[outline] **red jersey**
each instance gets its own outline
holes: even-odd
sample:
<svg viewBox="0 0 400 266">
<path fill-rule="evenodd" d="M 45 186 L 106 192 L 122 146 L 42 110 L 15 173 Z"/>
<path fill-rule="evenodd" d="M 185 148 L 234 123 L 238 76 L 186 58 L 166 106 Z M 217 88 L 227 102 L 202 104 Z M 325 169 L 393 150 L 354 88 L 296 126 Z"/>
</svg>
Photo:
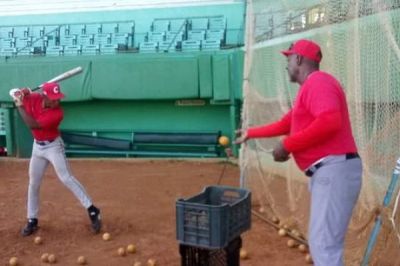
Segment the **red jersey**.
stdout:
<svg viewBox="0 0 400 266">
<path fill-rule="evenodd" d="M 58 128 L 63 118 L 63 111 L 60 107 L 52 108 L 44 108 L 44 98 L 41 94 L 37 93 L 32 93 L 24 97 L 23 106 L 27 114 L 33 117 L 41 127 L 40 129 L 31 129 L 34 138 L 40 141 L 53 140 L 59 136 L 60 136 L 60 132 Z"/>
<path fill-rule="evenodd" d="M 256 128 L 249 129 L 247 133 L 249 138 L 262 137 L 268 137 L 286 134 L 290 135 L 283 140 L 283 144 L 286 150 L 292 153 L 294 158 L 300 169 L 305 170 L 315 162 L 324 157 L 330 155 L 338 155 L 357 151 L 356 145 L 353 137 L 345 95 L 340 83 L 330 74 L 321 71 L 317 71 L 310 74 L 307 79 L 300 88 L 295 100 L 292 110 L 285 115 L 280 121 L 272 124 Z"/>
</svg>

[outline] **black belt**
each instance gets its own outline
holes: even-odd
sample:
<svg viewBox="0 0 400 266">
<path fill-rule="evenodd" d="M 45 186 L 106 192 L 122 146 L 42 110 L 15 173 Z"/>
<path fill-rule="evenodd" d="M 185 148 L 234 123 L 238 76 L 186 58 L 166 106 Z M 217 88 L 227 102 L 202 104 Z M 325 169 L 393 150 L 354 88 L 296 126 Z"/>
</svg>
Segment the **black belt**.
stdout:
<svg viewBox="0 0 400 266">
<path fill-rule="evenodd" d="M 306 176 L 311 177 L 316 171 L 316 170 L 320 168 L 325 164 L 324 161 L 321 161 L 314 165 L 313 165 L 306 170 L 305 173 Z M 349 153 L 345 154 L 345 159 L 348 160 L 356 158 L 360 158 L 359 154 L 357 153 Z"/>
<path fill-rule="evenodd" d="M 35 143 L 41 146 L 44 146 L 49 144 L 53 142 L 55 139 L 51 140 L 41 141 L 35 140 Z"/>
</svg>

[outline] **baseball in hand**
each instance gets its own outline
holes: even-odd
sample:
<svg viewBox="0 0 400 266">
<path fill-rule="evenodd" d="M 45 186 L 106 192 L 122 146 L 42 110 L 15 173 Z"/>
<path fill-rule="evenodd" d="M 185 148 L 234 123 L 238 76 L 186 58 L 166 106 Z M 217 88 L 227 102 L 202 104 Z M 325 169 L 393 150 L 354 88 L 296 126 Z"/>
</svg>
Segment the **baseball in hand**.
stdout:
<svg viewBox="0 0 400 266">
<path fill-rule="evenodd" d="M 134 254 L 136 251 L 136 246 L 133 244 L 129 244 L 126 249 L 127 252 L 130 253 Z"/>
<path fill-rule="evenodd" d="M 34 243 L 38 245 L 40 245 L 42 242 L 42 240 L 40 236 L 38 236 L 34 238 Z"/>
<path fill-rule="evenodd" d="M 109 233 L 104 233 L 102 237 L 104 241 L 109 241 L 111 237 Z"/>
<path fill-rule="evenodd" d="M 10 257 L 9 264 L 10 266 L 14 266 L 18 265 L 18 261 L 17 257 L 12 257 L 11 259 Z"/>
<path fill-rule="evenodd" d="M 85 265 L 87 262 L 85 257 L 83 256 L 79 256 L 77 260 L 77 263 L 80 265 Z"/>
<path fill-rule="evenodd" d="M 222 137 L 219 137 L 218 141 L 221 146 L 228 146 L 230 141 L 229 142 L 229 138 L 225 136 L 220 136 Z"/>
</svg>

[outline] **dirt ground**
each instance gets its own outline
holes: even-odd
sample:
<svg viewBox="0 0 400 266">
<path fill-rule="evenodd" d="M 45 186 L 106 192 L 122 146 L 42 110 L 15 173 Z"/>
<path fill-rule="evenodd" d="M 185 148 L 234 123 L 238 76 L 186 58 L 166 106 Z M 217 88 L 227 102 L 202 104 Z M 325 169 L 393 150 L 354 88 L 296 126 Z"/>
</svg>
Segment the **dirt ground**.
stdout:
<svg viewBox="0 0 400 266">
<path fill-rule="evenodd" d="M 224 161 L 180 160 L 104 159 L 70 159 L 72 171 L 85 187 L 95 203 L 102 210 L 103 228 L 101 234 L 95 235 L 90 232 L 88 215 L 69 190 L 65 188 L 55 175 L 52 168 L 48 169 L 41 188 L 40 230 L 35 234 L 43 239 L 42 245 L 34 245 L 34 236 L 22 237 L 19 232 L 26 222 L 26 194 L 28 182 L 28 160 L 1 158 L 0 163 L 0 265 L 7 265 L 11 257 L 17 257 L 21 265 L 26 266 L 49 265 L 39 261 L 42 253 L 52 253 L 56 255 L 58 265 L 76 265 L 78 256 L 83 255 L 88 259 L 88 265 L 105 266 L 133 266 L 137 260 L 144 266 L 150 258 L 156 259 L 158 266 L 180 265 L 179 245 L 176 238 L 175 203 L 178 198 L 186 198 L 199 193 L 205 186 L 216 185 L 224 167 Z M 249 253 L 249 259 L 240 261 L 242 266 L 264 266 L 307 265 L 304 259 L 305 255 L 296 249 L 291 249 L 286 246 L 288 238 L 279 236 L 276 230 L 256 217 L 252 215 L 252 229 L 242 234 L 243 248 Z M 239 168 L 233 164 L 227 164 L 220 185 L 239 186 Z M 117 255 L 117 248 L 126 246 L 131 243 L 135 244 L 138 252 L 122 257 Z M 111 233 L 111 241 L 103 241 L 102 232 Z"/>
</svg>

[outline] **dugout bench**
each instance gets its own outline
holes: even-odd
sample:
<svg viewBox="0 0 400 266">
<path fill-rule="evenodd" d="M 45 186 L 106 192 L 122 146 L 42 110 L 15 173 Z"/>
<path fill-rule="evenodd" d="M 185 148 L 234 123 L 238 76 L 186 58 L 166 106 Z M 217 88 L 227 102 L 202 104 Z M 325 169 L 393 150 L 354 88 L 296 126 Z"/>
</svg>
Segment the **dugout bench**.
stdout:
<svg viewBox="0 0 400 266">
<path fill-rule="evenodd" d="M 125 135 L 121 137 L 107 137 L 107 132 L 96 131 L 88 132 L 78 132 L 62 131 L 62 137 L 65 143 L 65 150 L 66 154 L 72 157 L 96 157 L 100 156 L 113 157 L 220 157 L 223 153 L 223 148 L 218 144 L 218 140 L 222 132 L 191 133 L 183 132 L 125 132 Z"/>
</svg>

